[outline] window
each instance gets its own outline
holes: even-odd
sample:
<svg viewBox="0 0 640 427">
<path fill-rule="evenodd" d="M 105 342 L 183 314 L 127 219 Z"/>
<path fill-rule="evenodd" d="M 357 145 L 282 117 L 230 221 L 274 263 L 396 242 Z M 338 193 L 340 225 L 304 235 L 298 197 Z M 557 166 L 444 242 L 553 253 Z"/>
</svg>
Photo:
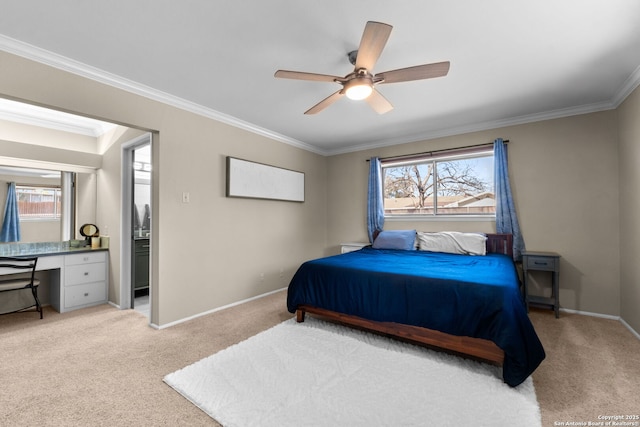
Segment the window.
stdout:
<svg viewBox="0 0 640 427">
<path fill-rule="evenodd" d="M 495 208 L 493 150 L 484 148 L 464 151 L 435 153 L 423 156 L 413 156 L 409 159 L 387 160 L 382 161 L 384 208 L 386 217 L 434 216 L 495 216 Z"/>
<path fill-rule="evenodd" d="M 46 187 L 32 186 L 16 185 L 16 195 L 18 203 L 19 216 L 20 220 L 59 220 L 61 216 L 61 188 L 57 187 Z"/>
</svg>

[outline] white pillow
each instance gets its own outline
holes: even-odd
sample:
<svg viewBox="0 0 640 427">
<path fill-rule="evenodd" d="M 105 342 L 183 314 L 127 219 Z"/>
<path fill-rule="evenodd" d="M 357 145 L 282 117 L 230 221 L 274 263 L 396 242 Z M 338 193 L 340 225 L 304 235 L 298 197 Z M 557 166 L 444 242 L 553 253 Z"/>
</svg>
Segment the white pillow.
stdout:
<svg viewBox="0 0 640 427">
<path fill-rule="evenodd" d="M 445 232 L 417 232 L 419 245 L 417 249 L 425 251 L 439 252 L 459 254 L 480 255 L 486 255 L 486 235 L 479 233 Z"/>
</svg>

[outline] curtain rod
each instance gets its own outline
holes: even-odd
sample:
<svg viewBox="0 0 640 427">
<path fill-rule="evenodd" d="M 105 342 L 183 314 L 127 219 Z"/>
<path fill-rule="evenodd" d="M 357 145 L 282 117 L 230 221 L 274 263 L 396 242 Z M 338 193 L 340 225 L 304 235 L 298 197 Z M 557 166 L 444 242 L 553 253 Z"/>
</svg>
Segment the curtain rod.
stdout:
<svg viewBox="0 0 640 427">
<path fill-rule="evenodd" d="M 47 184 L 43 183 L 43 184 L 23 183 L 16 182 L 16 186 L 26 187 L 39 188 L 61 188 L 61 185 L 57 184 Z"/>
<path fill-rule="evenodd" d="M 464 150 L 466 149 L 484 147 L 492 147 L 494 143 L 484 143 L 482 144 L 478 144 L 452 148 L 443 149 L 403 155 L 397 156 L 393 156 L 384 158 L 380 158 L 381 161 L 395 160 L 399 160 L 407 158 L 415 157 L 429 154 L 430 155 L 437 153 L 443 152 Z M 506 144 L 510 142 L 508 139 L 502 142 Z M 369 163 L 370 158 L 365 160 Z"/>
</svg>

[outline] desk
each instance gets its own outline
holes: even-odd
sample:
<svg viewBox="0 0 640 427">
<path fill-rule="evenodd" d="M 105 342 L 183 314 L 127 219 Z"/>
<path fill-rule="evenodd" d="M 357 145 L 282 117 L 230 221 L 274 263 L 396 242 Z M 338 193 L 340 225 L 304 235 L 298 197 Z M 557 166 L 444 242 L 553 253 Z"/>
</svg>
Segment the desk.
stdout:
<svg viewBox="0 0 640 427">
<path fill-rule="evenodd" d="M 36 271 L 50 270 L 50 304 L 60 313 L 90 306 L 106 303 L 108 299 L 108 250 L 101 248 L 96 249 L 84 248 L 68 248 L 62 245 L 56 248 L 52 246 L 36 248 L 30 253 L 23 251 L 19 253 L 8 253 L 4 251 L 0 252 L 0 256 L 38 256 L 38 261 L 36 267 Z M 15 274 L 15 272 L 8 269 L 0 269 L 0 275 Z"/>
<path fill-rule="evenodd" d="M 540 252 L 526 251 L 522 253 L 523 259 L 523 277 L 524 291 L 527 310 L 530 304 L 547 306 L 553 309 L 555 313 L 555 317 L 559 318 L 559 279 L 560 255 L 554 252 Z M 529 270 L 548 271 L 552 273 L 552 290 L 550 298 L 541 297 L 528 294 L 528 272 Z"/>
</svg>

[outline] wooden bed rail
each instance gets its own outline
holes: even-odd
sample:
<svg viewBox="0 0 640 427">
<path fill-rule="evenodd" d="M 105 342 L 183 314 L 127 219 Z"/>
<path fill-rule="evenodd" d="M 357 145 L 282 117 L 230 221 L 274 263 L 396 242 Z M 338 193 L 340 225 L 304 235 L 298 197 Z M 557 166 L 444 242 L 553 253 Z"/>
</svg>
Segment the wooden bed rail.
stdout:
<svg viewBox="0 0 640 427">
<path fill-rule="evenodd" d="M 425 328 L 391 322 L 376 322 L 355 316 L 349 315 L 307 305 L 300 305 L 296 311 L 296 322 L 304 322 L 306 312 L 323 319 L 391 337 L 435 349 L 444 351 L 461 356 L 483 361 L 496 365 L 502 365 L 504 360 L 504 352 L 494 343 L 488 340 L 470 337 L 456 336 Z"/>
</svg>

